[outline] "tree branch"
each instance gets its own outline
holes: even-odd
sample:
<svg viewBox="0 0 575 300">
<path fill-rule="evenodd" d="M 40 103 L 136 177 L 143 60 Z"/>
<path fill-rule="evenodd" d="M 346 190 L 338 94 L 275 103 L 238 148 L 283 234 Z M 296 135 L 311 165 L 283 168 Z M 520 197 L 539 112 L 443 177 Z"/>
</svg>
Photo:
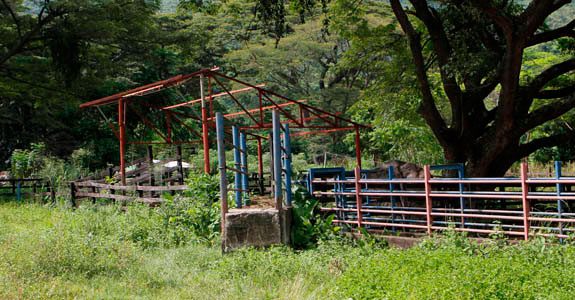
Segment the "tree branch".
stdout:
<svg viewBox="0 0 575 300">
<path fill-rule="evenodd" d="M 447 145 L 448 133 L 447 127 L 436 106 L 433 95 L 431 91 L 429 80 L 425 68 L 425 61 L 422 52 L 420 37 L 409 20 L 401 5 L 399 0 L 390 0 L 391 6 L 397 19 L 408 38 L 410 47 L 414 61 L 416 73 L 422 94 L 422 102 L 420 106 L 419 111 L 422 116 L 430 126 L 441 145 Z"/>
<path fill-rule="evenodd" d="M 19 39 L 21 40 L 22 38 L 21 28 L 19 20 L 11 7 L 6 1 L 7 0 L 2 0 L 3 5 L 5 6 L 12 18 L 16 26 L 18 34 Z"/>
<path fill-rule="evenodd" d="M 42 18 L 45 10 L 44 7 L 38 15 L 38 21 L 34 27 L 24 35 L 16 45 L 9 50 L 7 54 L 0 58 L 0 67 L 13 56 L 21 52 L 23 48 L 27 45 L 34 36 L 39 33 L 44 26 L 49 23 L 57 17 L 60 16 L 60 13 L 52 13 L 44 18 Z"/>
<path fill-rule="evenodd" d="M 521 36 L 526 39 L 529 39 L 544 22 L 549 15 L 563 6 L 572 1 L 570 0 L 532 0 L 528 7 L 527 7 L 519 17 L 520 22 L 517 24 L 522 26 L 521 29 Z"/>
<path fill-rule="evenodd" d="M 570 71 L 575 70 L 575 57 L 574 59 L 570 59 L 562 62 L 558 64 L 552 66 L 542 72 L 534 79 L 533 79 L 528 87 L 529 91 L 534 94 L 539 92 L 547 83 L 561 75 L 562 75 Z"/>
<path fill-rule="evenodd" d="M 514 153 L 514 161 L 518 160 L 529 155 L 534 152 L 542 148 L 549 147 L 558 146 L 568 144 L 575 142 L 575 131 L 570 131 L 570 132 L 537 139 L 531 141 L 525 144 L 520 145 Z"/>
<path fill-rule="evenodd" d="M 517 135 L 521 135 L 530 130 L 546 122 L 554 119 L 564 114 L 575 107 L 575 92 L 567 98 L 560 100 L 554 102 L 541 107 L 529 113 L 524 123 L 518 128 Z"/>
<path fill-rule="evenodd" d="M 437 11 L 430 7 L 426 0 L 409 0 L 416 10 L 415 14 L 425 25 L 431 37 L 435 54 L 437 55 L 440 69 L 440 73 L 442 80 L 444 90 L 450 102 L 452 115 L 452 128 L 458 132 L 461 132 L 463 123 L 462 120 L 463 116 L 462 107 L 462 92 L 454 76 L 446 71 L 444 67 L 448 64 L 452 52 L 452 48 Z"/>
<path fill-rule="evenodd" d="M 564 26 L 556 29 L 536 34 L 528 41 L 526 47 L 528 47 L 555 40 L 562 37 L 570 37 L 575 38 L 575 30 L 573 30 L 575 27 L 575 20 L 573 20 Z"/>
<path fill-rule="evenodd" d="M 17 78 L 9 71 L 11 70 L 2 70 L 0 69 L 5 75 L 5 76 L 11 80 L 31 86 L 49 91 L 58 93 L 70 96 L 72 96 L 78 99 L 82 99 L 82 97 L 81 96 L 70 92 L 66 90 L 62 90 L 46 86 L 45 86 L 32 82 Z"/>
<path fill-rule="evenodd" d="M 479 0 L 470 0 L 471 4 L 475 7 L 481 10 L 486 13 L 486 15 L 502 29 L 508 40 L 512 39 L 513 31 L 513 20 L 508 15 L 504 13 L 504 10 L 491 6 L 491 1 Z"/>
<path fill-rule="evenodd" d="M 551 90 L 543 90 L 538 93 L 535 97 L 535 98 L 542 99 L 552 99 L 566 97 L 570 94 L 575 92 L 575 85 L 570 86 L 559 89 Z"/>
</svg>

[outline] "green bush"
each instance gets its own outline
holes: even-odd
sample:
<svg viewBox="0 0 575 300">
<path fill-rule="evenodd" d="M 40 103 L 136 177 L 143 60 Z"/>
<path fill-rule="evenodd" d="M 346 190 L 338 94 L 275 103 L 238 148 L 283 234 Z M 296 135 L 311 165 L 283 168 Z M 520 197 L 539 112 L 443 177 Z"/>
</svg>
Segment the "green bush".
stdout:
<svg viewBox="0 0 575 300">
<path fill-rule="evenodd" d="M 317 213 L 317 206 L 319 202 L 317 199 L 312 199 L 308 192 L 294 186 L 292 199 L 293 207 L 293 221 L 291 234 L 291 238 L 293 246 L 298 249 L 304 249 L 316 246 L 318 241 L 323 240 L 328 240 L 336 238 L 336 234 L 340 228 L 331 224 L 335 215 L 331 215 L 326 218 L 324 218 Z"/>
<path fill-rule="evenodd" d="M 12 178 L 27 178 L 36 175 L 43 166 L 43 160 L 45 156 L 45 143 L 32 143 L 30 149 L 15 149 L 12 153 L 10 160 L 11 168 L 10 173 Z"/>
<path fill-rule="evenodd" d="M 189 188 L 182 196 L 172 196 L 168 194 L 162 195 L 165 200 L 158 208 L 150 208 L 141 204 L 131 204 L 125 212 L 125 222 L 123 234 L 123 238 L 134 242 L 144 248 L 167 247 L 176 247 L 188 244 L 200 243 L 215 244 L 219 238 L 220 224 L 220 204 L 216 201 L 219 197 L 218 186 L 218 180 L 216 176 L 195 173 L 190 175 L 186 181 Z"/>
</svg>

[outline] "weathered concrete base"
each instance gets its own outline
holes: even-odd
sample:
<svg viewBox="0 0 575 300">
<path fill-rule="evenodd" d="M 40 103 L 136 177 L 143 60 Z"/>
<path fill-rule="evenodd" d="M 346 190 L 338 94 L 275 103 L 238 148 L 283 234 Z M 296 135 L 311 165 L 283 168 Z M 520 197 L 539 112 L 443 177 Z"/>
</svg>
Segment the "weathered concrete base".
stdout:
<svg viewBox="0 0 575 300">
<path fill-rule="evenodd" d="M 280 213 L 277 209 L 232 209 L 225 215 L 224 231 L 222 235 L 222 250 L 227 251 L 235 248 L 248 247 L 252 246 L 261 248 L 280 244 L 289 245 L 291 232 L 291 209 L 282 209 Z"/>
<path fill-rule="evenodd" d="M 375 235 L 379 238 L 385 240 L 390 247 L 395 248 L 410 248 L 415 246 L 420 243 L 423 239 L 422 237 L 404 236 L 397 236 L 383 235 L 376 232 Z M 362 240 L 365 237 L 359 231 L 355 231 L 350 234 L 353 238 Z"/>
<path fill-rule="evenodd" d="M 395 235 L 393 236 L 389 235 L 381 234 L 382 231 L 375 230 L 370 232 L 375 235 L 379 238 L 386 240 L 387 244 L 392 248 L 405 249 L 411 248 L 417 245 L 424 240 L 427 235 L 423 234 L 416 234 L 401 236 Z M 487 241 L 492 241 L 492 239 L 486 238 L 468 237 L 468 239 L 479 244 L 483 243 Z M 353 238 L 359 239 L 363 239 L 365 237 L 358 231 L 354 231 L 350 233 Z M 509 245 L 520 243 L 522 240 L 517 240 L 509 239 L 504 242 Z"/>
</svg>

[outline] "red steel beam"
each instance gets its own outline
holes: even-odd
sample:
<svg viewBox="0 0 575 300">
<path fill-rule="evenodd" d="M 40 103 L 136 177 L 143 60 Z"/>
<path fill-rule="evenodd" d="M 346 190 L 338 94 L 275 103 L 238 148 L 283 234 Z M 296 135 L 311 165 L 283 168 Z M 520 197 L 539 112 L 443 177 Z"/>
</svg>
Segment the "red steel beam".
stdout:
<svg viewBox="0 0 575 300">
<path fill-rule="evenodd" d="M 139 112 L 135 109 L 128 103 L 128 107 L 133 111 L 144 121 L 145 125 L 152 129 L 162 137 L 165 141 L 169 143 L 169 140 L 164 136 L 162 132 L 158 129 L 145 117 Z M 123 102 L 126 100 L 122 101 Z"/>
<path fill-rule="evenodd" d="M 290 129 L 309 129 L 328 130 L 335 131 L 350 130 L 356 128 L 353 126 L 336 128 L 329 126 L 303 126 L 305 127 L 299 126 L 290 126 Z M 243 126 L 238 129 L 243 130 L 247 130 L 264 129 L 268 129 L 272 128 L 271 124 L 265 122 L 264 126 Z M 289 123 L 290 121 L 282 121 L 282 124 L 285 124 L 285 122 Z"/>
<path fill-rule="evenodd" d="M 425 164 L 424 169 L 424 174 L 425 188 L 426 218 L 427 232 L 430 236 L 432 232 L 433 221 L 431 213 L 432 211 L 432 199 L 430 193 L 431 193 L 431 189 L 429 181 L 431 176 L 430 170 L 430 166 Z"/>
<path fill-rule="evenodd" d="M 133 95 L 145 90 L 149 90 L 155 87 L 163 86 L 167 88 L 177 84 L 185 81 L 193 77 L 209 72 L 215 71 L 220 68 L 216 68 L 212 69 L 207 69 L 196 72 L 186 75 L 178 75 L 171 78 L 165 80 L 159 81 L 145 85 L 126 91 L 109 96 L 99 99 L 88 102 L 80 105 L 80 108 L 92 107 L 105 105 L 110 104 L 117 102 L 120 98 L 125 97 L 128 95 Z"/>
<path fill-rule="evenodd" d="M 177 121 L 179 123 L 185 127 L 193 134 L 200 138 L 202 138 L 202 135 L 200 134 L 195 130 L 177 117 L 178 116 L 172 115 L 173 119 Z"/>
<path fill-rule="evenodd" d="M 356 153 L 356 162 L 358 167 L 361 168 L 362 161 L 361 154 L 361 150 L 360 135 L 359 128 L 356 124 L 355 127 L 355 135 Z"/>
<path fill-rule="evenodd" d="M 167 135 L 167 139 L 168 143 L 171 143 L 172 141 L 171 124 L 171 115 L 169 111 L 166 111 L 165 113 L 166 117 Z"/>
<path fill-rule="evenodd" d="M 230 94 L 234 94 L 251 90 L 255 89 L 252 87 L 248 87 L 246 88 L 245 88 L 234 90 L 228 92 L 224 92 L 216 94 L 210 96 L 210 104 L 212 100 L 212 99 L 216 97 L 218 97 L 225 96 Z M 203 99 L 199 98 L 197 99 L 196 99 L 181 103 L 163 107 L 161 109 L 165 110 L 166 109 L 171 109 L 196 103 L 200 103 Z M 260 86 L 264 86 L 263 84 L 261 85 L 257 85 Z M 210 78 L 212 77 L 207 77 Z"/>
<path fill-rule="evenodd" d="M 193 140 L 191 141 L 172 141 L 171 143 L 165 142 L 145 141 L 136 141 L 126 142 L 126 144 L 143 145 L 147 145 L 166 144 L 176 144 L 174 145 L 183 144 L 195 144 L 202 143 L 202 140 Z M 214 140 L 210 140 L 210 142 L 217 142 Z"/>
<path fill-rule="evenodd" d="M 163 110 L 163 107 L 140 102 L 141 101 L 137 101 L 131 100 L 130 102 L 134 104 L 142 105 L 143 106 L 158 110 Z M 173 114 L 176 114 L 184 117 L 189 118 L 196 120 L 201 121 L 201 118 L 188 114 L 176 111 L 169 111 Z"/>
<path fill-rule="evenodd" d="M 528 197 L 528 185 L 526 181 L 528 176 L 528 169 L 527 165 L 524 161 L 521 165 L 521 186 L 523 211 L 524 231 L 524 239 L 527 240 L 529 239 L 530 221 L 529 222 L 530 205 L 530 201 Z"/>
<path fill-rule="evenodd" d="M 204 155 L 204 170 L 205 174 L 210 174 L 211 170 L 210 169 L 210 161 L 209 152 L 210 150 L 209 145 L 208 116 L 208 110 L 205 99 L 204 82 L 204 77 L 203 73 L 200 77 L 201 108 L 202 126 L 203 145 Z"/>
<path fill-rule="evenodd" d="M 151 87 L 147 89 L 142 90 L 129 94 L 122 96 L 125 98 L 131 97 L 134 96 L 142 96 L 156 92 L 161 91 L 164 87 L 165 89 L 165 85 L 161 84 L 159 84 L 159 85 Z"/>
<path fill-rule="evenodd" d="M 268 110 L 276 108 L 275 104 L 270 106 L 267 106 L 249 110 L 250 113 L 255 112 L 260 112 L 260 119 L 263 120 L 263 112 L 264 110 Z M 224 118 L 236 117 L 237 116 L 246 114 L 246 113 L 242 111 L 242 112 L 231 113 L 224 115 Z M 278 106 L 282 106 L 281 107 L 295 104 L 297 103 L 284 103 L 282 104 L 278 104 Z M 212 120 L 216 118 L 212 117 L 207 120 Z M 302 102 L 307 101 L 306 99 L 302 100 L 299 100 Z M 271 125 L 271 123 L 268 124 Z"/>
<path fill-rule="evenodd" d="M 355 183 L 356 195 L 357 224 L 360 228 L 362 225 L 363 218 L 362 211 L 362 198 L 360 194 L 361 192 L 361 186 L 359 183 L 359 178 L 361 178 L 361 170 L 360 166 L 355 166 L 357 167 L 354 169 L 354 173 L 355 177 L 354 179 Z"/>
<path fill-rule="evenodd" d="M 115 136 L 119 139 L 120 139 L 119 133 L 116 129 L 114 125 L 114 124 L 109 121 L 106 120 L 107 125 L 108 125 L 113 132 Z"/>
<path fill-rule="evenodd" d="M 339 127 L 338 124 L 337 124 L 330 119 L 328 119 L 324 116 L 331 116 L 331 114 L 324 114 L 323 116 L 309 109 L 306 109 L 308 112 L 320 118 L 325 122 L 336 128 Z"/>
<path fill-rule="evenodd" d="M 275 96 L 290 102 L 298 102 L 273 92 L 260 88 L 241 80 L 234 78 L 228 76 L 215 71 L 211 71 L 208 73 L 217 75 L 217 76 L 225 78 L 247 86 L 256 88 L 267 94 Z M 301 104 L 305 107 L 309 109 L 314 110 L 320 113 L 327 114 L 340 120 L 352 124 L 357 125 L 365 129 L 367 126 L 360 124 L 342 117 L 339 117 L 328 112 L 324 111 L 320 109 L 306 104 Z"/>
<path fill-rule="evenodd" d="M 301 132 L 295 133 L 291 133 L 290 136 L 299 136 L 315 134 L 320 133 L 328 133 L 342 131 L 355 129 L 355 126 L 349 126 L 351 127 L 346 127 L 329 129 L 312 131 Z"/>
<path fill-rule="evenodd" d="M 236 103 L 254 122 L 256 124 L 258 124 L 258 122 L 248 111 L 228 90 L 216 77 L 213 77 L 216 82 L 217 83 L 219 84 L 221 88 L 225 90 L 226 92 Z"/>
<path fill-rule="evenodd" d="M 124 186 L 126 183 L 126 179 L 125 158 L 125 144 L 126 140 L 125 135 L 125 98 L 120 98 L 118 102 L 119 127 L 120 157 L 121 182 Z"/>
<path fill-rule="evenodd" d="M 299 123 L 297 119 L 294 117 L 288 112 L 281 107 L 268 96 L 265 94 L 262 95 L 269 101 L 279 110 L 292 121 L 297 124 L 301 126 L 303 126 L 303 123 Z M 295 104 L 300 103 L 298 102 L 291 102 Z M 301 103 L 300 104 L 301 106 Z"/>
<path fill-rule="evenodd" d="M 201 118 L 199 118 L 196 116 L 195 116 L 188 114 L 183 113 L 176 111 L 169 111 L 173 114 L 187 118 L 189 118 L 197 121 L 201 121 Z"/>
</svg>

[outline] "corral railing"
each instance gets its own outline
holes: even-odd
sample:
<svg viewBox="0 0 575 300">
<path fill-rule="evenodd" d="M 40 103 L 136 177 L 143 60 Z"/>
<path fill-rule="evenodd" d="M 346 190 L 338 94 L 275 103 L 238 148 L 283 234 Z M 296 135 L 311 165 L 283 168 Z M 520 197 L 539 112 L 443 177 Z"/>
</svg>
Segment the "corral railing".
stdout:
<svg viewBox="0 0 575 300">
<path fill-rule="evenodd" d="M 12 195 L 16 196 L 18 201 L 21 200 L 23 195 L 34 195 L 49 196 L 54 201 L 56 194 L 56 188 L 50 185 L 50 181 L 44 179 L 34 178 L 27 178 L 23 179 L 0 179 L 0 190 L 10 190 Z"/>
<path fill-rule="evenodd" d="M 12 191 L 10 192 L 15 195 L 20 191 L 22 193 L 27 193 L 22 191 L 24 189 L 31 189 L 32 191 L 28 193 L 36 193 L 38 189 L 46 186 L 47 182 L 43 179 L 26 178 L 28 179 L 0 179 L 0 189 L 3 190 L 7 189 Z"/>
<path fill-rule="evenodd" d="M 174 183 L 183 184 L 186 175 L 183 166 L 181 151 L 181 145 L 176 146 L 178 156 L 158 160 L 154 160 L 151 146 L 148 147 L 148 154 L 146 158 L 137 159 L 126 164 L 126 183 L 129 185 L 143 184 L 154 185 L 158 183 Z M 108 168 L 108 169 L 86 177 L 79 179 L 78 182 L 88 181 L 92 182 L 105 183 L 108 178 L 120 181 L 120 167 Z M 175 165 L 168 167 L 165 165 L 175 162 Z"/>
<path fill-rule="evenodd" d="M 367 179 L 364 172 L 358 167 L 354 171 L 354 177 L 336 176 L 332 178 L 311 179 L 311 192 L 322 201 L 321 211 L 335 213 L 334 222 L 375 229 L 382 229 L 395 231 L 424 232 L 430 234 L 434 231 L 450 229 L 478 234 L 502 234 L 510 236 L 519 236 L 527 240 L 530 235 L 563 238 L 567 238 L 575 232 L 575 213 L 567 211 L 569 202 L 575 200 L 575 192 L 570 191 L 575 184 L 575 177 L 562 177 L 559 170 L 556 178 L 528 178 L 527 166 L 524 162 L 521 166 L 521 177 L 489 178 L 432 178 L 430 166 L 424 166 L 424 178 L 402 179 Z"/>
<path fill-rule="evenodd" d="M 185 185 L 157 186 L 134 186 L 112 185 L 86 181 L 88 182 L 70 182 L 70 199 L 73 206 L 78 206 L 77 199 L 84 198 L 90 198 L 94 204 L 99 198 L 126 201 L 142 202 L 152 206 L 160 205 L 163 200 L 160 196 L 161 193 L 174 193 L 178 191 L 188 190 L 189 186 Z"/>
</svg>

